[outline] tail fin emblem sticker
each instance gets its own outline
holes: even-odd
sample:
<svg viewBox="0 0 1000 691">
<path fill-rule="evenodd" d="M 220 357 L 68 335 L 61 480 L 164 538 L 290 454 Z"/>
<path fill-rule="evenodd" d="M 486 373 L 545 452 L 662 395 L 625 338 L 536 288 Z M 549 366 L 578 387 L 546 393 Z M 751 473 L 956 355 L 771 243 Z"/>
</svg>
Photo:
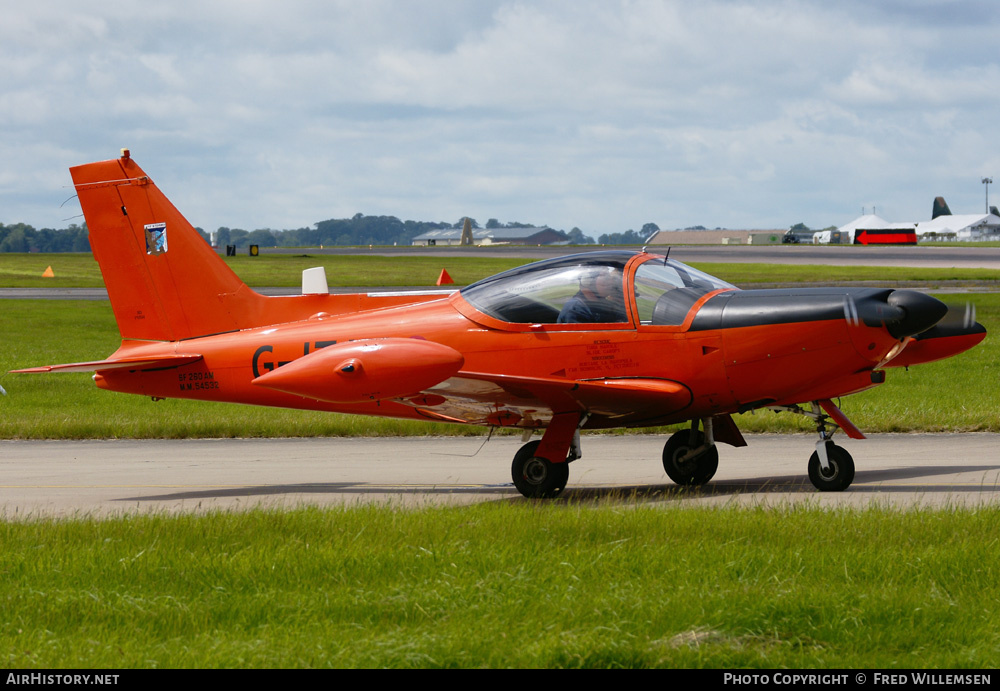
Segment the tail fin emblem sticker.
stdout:
<svg viewBox="0 0 1000 691">
<path fill-rule="evenodd" d="M 167 244 L 166 223 L 155 223 L 144 225 L 146 244 L 146 253 L 155 256 L 167 252 Z"/>
</svg>

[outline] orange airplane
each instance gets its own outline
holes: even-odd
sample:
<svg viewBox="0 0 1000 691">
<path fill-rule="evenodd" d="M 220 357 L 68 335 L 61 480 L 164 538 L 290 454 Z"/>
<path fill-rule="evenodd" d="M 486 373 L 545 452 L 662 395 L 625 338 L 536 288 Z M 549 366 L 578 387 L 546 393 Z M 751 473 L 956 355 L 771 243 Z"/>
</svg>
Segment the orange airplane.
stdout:
<svg viewBox="0 0 1000 691">
<path fill-rule="evenodd" d="M 461 423 L 545 432 L 516 452 L 512 466 L 512 482 L 525 497 L 555 497 L 567 486 L 569 463 L 581 456 L 580 429 L 633 428 L 691 422 L 667 440 L 662 459 L 667 476 L 680 485 L 704 485 L 719 466 L 717 444 L 746 445 L 731 414 L 763 408 L 805 415 L 815 423 L 818 440 L 808 463 L 808 475 L 818 490 L 839 491 L 851 485 L 855 471 L 853 458 L 830 438 L 838 428 L 854 439 L 864 436 L 830 400 L 882 384 L 886 368 L 915 365 L 955 355 L 981 342 L 987 331 L 971 317 L 951 313 L 942 302 L 918 292 L 878 288 L 821 288 L 742 290 L 662 255 L 629 251 L 598 251 L 537 262 L 490 277 L 443 297 L 439 294 L 328 294 L 324 281 L 298 296 L 265 297 L 245 286 L 123 149 L 120 158 L 70 169 L 122 338 L 121 347 L 106 360 L 23 369 L 18 372 L 92 372 L 98 388 L 159 398 L 173 397 Z"/>
</svg>

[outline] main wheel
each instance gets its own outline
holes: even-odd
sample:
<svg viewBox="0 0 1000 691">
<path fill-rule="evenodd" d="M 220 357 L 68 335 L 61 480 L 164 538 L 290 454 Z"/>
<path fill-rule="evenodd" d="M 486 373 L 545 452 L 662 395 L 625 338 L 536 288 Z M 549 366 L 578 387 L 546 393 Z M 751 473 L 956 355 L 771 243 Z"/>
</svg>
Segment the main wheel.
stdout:
<svg viewBox="0 0 1000 691">
<path fill-rule="evenodd" d="M 569 474 L 568 462 L 554 463 L 547 459 L 534 455 L 541 440 L 536 440 L 523 445 L 514 457 L 511 470 L 513 483 L 520 493 L 527 498 L 549 498 L 556 497 L 566 486 Z"/>
<path fill-rule="evenodd" d="M 825 471 L 821 466 L 818 453 L 814 452 L 810 457 L 808 463 L 808 474 L 811 482 L 819 491 L 843 491 L 852 484 L 855 474 L 855 465 L 852 457 L 845 449 L 827 441 L 826 445 L 829 469 Z"/>
<path fill-rule="evenodd" d="M 692 458 L 685 460 L 681 460 L 690 450 L 701 446 L 704 442 L 704 434 L 699 431 L 693 432 L 689 429 L 684 429 L 674 434 L 667 442 L 663 451 L 663 466 L 669 478 L 678 485 L 687 486 L 697 486 L 707 483 L 717 471 L 719 458 L 717 449 L 714 445 Z"/>
</svg>

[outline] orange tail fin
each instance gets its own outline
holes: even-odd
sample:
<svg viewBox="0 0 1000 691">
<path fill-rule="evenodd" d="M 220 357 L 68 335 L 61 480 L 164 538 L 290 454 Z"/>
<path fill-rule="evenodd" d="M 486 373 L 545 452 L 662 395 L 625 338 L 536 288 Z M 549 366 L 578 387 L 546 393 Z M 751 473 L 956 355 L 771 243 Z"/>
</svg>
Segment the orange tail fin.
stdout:
<svg viewBox="0 0 1000 691">
<path fill-rule="evenodd" d="M 240 329 L 254 325 L 244 321 L 262 310 L 266 298 L 249 289 L 208 244 L 130 157 L 126 149 L 121 158 L 78 166 L 70 169 L 87 224 L 92 251 L 101 269 L 121 335 L 125 339 L 173 341 Z"/>
</svg>

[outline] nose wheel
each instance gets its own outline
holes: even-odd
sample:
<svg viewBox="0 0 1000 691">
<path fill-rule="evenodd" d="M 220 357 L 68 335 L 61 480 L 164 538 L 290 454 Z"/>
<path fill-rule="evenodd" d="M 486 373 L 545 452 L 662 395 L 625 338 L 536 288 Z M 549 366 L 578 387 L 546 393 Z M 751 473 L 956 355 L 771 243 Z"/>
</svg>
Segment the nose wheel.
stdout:
<svg viewBox="0 0 1000 691">
<path fill-rule="evenodd" d="M 816 431 L 820 439 L 816 444 L 816 451 L 810 456 L 807 466 L 808 475 L 815 488 L 821 491 L 842 491 L 847 489 L 855 478 L 855 465 L 852 456 L 843 448 L 835 444 L 830 438 L 835 430 L 843 428 L 850 438 L 865 439 L 863 435 L 830 400 L 812 401 L 809 410 L 796 406 L 771 407 L 772 410 L 790 412 L 811 418 L 816 424 Z M 832 427 L 832 431 L 827 428 Z"/>
<path fill-rule="evenodd" d="M 852 484 L 855 474 L 855 466 L 852 456 L 843 448 L 836 445 L 831 441 L 820 442 L 825 448 L 826 462 L 825 467 L 820 456 L 824 449 L 817 447 L 817 451 L 810 456 L 808 463 L 808 475 L 813 485 L 820 491 L 843 491 Z"/>
</svg>

